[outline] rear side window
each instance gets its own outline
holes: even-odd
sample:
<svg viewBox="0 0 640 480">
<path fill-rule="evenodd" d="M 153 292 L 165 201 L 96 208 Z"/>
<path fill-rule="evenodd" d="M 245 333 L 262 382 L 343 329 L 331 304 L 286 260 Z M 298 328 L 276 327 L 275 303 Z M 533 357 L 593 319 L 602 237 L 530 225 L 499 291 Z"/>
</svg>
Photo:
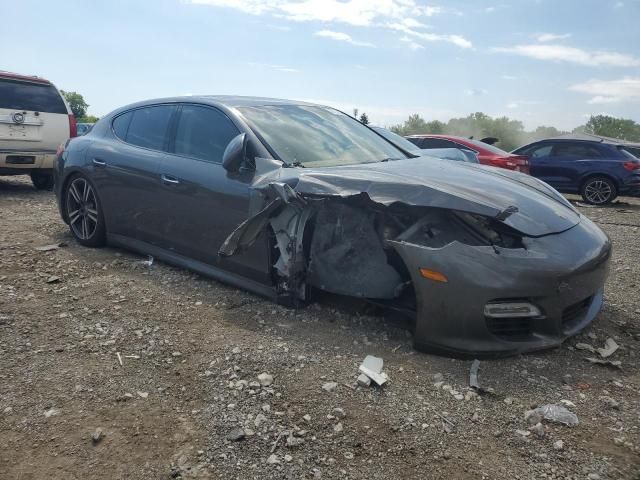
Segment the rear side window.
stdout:
<svg viewBox="0 0 640 480">
<path fill-rule="evenodd" d="M 555 145 L 553 152 L 553 156 L 561 156 L 577 158 L 600 158 L 601 156 L 600 151 L 595 147 L 589 144 L 571 143 L 560 143 Z"/>
<path fill-rule="evenodd" d="M 444 139 L 436 138 L 424 138 L 422 143 L 421 148 L 425 149 L 448 148 L 466 148 L 463 146 L 461 146 L 453 142 Z"/>
<path fill-rule="evenodd" d="M 126 142 L 126 137 L 130 122 L 133 115 L 133 112 L 130 111 L 120 115 L 114 119 L 112 124 L 113 130 L 117 137 Z"/>
<path fill-rule="evenodd" d="M 42 112 L 46 113 L 67 114 L 66 106 L 59 93 L 53 85 L 24 82 L 2 79 L 0 79 L 0 108 Z"/>
<path fill-rule="evenodd" d="M 176 130 L 175 143 L 175 153 L 210 162 L 221 163 L 223 154 L 230 141 L 240 132 L 226 115 L 215 109 L 203 106 L 193 105 L 183 105 Z"/>
<path fill-rule="evenodd" d="M 127 113 L 132 114 L 126 133 L 125 142 L 142 147 L 157 150 L 163 150 L 164 148 L 168 126 L 176 107 L 169 105 L 158 105 L 160 106 L 143 107 Z M 114 130 L 117 134 L 117 128 L 124 128 L 124 125 L 118 126 L 114 120 Z M 123 114 L 115 120 L 123 118 Z M 126 123 L 126 118 L 121 121 Z"/>
</svg>

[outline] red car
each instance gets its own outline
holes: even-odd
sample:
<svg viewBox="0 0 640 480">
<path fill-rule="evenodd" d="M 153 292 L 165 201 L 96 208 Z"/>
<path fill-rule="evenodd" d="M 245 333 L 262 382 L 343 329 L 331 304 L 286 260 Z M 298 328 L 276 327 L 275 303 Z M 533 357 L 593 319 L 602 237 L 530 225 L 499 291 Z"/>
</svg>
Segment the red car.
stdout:
<svg viewBox="0 0 640 480">
<path fill-rule="evenodd" d="M 470 150 L 476 153 L 481 164 L 503 168 L 529 174 L 529 161 L 527 156 L 511 154 L 492 145 L 476 140 L 462 137 L 447 135 L 413 135 L 405 137 L 421 149 L 450 148 L 456 148 L 464 150 Z"/>
</svg>

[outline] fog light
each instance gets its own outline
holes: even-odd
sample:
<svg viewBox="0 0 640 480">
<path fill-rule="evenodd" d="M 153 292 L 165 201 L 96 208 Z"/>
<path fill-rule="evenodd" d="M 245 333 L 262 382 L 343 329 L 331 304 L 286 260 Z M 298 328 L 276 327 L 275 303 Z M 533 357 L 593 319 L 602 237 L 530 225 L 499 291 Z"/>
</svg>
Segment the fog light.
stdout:
<svg viewBox="0 0 640 480">
<path fill-rule="evenodd" d="M 540 309 L 536 306 L 527 302 L 498 302 L 494 303 L 489 303 L 484 306 L 484 314 L 486 317 L 497 318 L 514 317 L 518 318 L 527 317 L 538 317 L 542 315 Z"/>
</svg>

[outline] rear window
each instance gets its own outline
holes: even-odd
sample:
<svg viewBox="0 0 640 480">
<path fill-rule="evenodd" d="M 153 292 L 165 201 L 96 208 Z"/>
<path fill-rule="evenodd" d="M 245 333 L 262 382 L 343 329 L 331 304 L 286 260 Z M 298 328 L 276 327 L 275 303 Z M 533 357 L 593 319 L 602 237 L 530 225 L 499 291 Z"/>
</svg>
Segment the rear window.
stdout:
<svg viewBox="0 0 640 480">
<path fill-rule="evenodd" d="M 0 108 L 42 112 L 47 113 L 67 114 L 66 106 L 59 93 L 53 85 L 40 84 L 0 79 Z"/>
</svg>

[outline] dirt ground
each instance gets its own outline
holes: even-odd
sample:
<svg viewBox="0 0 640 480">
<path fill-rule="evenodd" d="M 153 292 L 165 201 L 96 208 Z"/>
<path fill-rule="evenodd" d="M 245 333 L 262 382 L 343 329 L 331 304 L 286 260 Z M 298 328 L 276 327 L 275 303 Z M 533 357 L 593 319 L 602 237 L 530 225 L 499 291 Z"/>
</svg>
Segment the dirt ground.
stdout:
<svg viewBox="0 0 640 480">
<path fill-rule="evenodd" d="M 507 359 L 482 361 L 480 381 L 496 393 L 478 396 L 468 390 L 470 360 L 454 360 L 413 351 L 407 327 L 368 313 L 339 308 L 327 301 L 294 311 L 195 274 L 159 263 L 145 266 L 143 257 L 112 248 L 93 250 L 76 245 L 58 214 L 52 193 L 33 190 L 27 179 L 0 177 L 0 479 L 30 479 L 313 478 L 385 479 L 390 478 L 482 479 L 640 479 L 640 241 L 640 201 L 627 199 L 607 208 L 580 208 L 612 237 L 615 249 L 603 312 L 587 331 L 554 350 Z M 578 416 L 580 424 L 572 427 L 546 422 L 532 432 L 523 414 L 533 406 L 564 401 Z M 357 367 L 368 353 L 383 357 L 390 382 L 382 388 L 356 388 Z M 621 362 L 621 369 L 589 364 L 584 358 L 594 354 L 574 348 L 580 342 L 599 347 L 611 336 L 621 347 L 610 359 Z M 68 245 L 45 253 L 35 248 L 64 241 Z M 334 392 L 321 388 L 328 382 L 337 382 Z"/>
</svg>

